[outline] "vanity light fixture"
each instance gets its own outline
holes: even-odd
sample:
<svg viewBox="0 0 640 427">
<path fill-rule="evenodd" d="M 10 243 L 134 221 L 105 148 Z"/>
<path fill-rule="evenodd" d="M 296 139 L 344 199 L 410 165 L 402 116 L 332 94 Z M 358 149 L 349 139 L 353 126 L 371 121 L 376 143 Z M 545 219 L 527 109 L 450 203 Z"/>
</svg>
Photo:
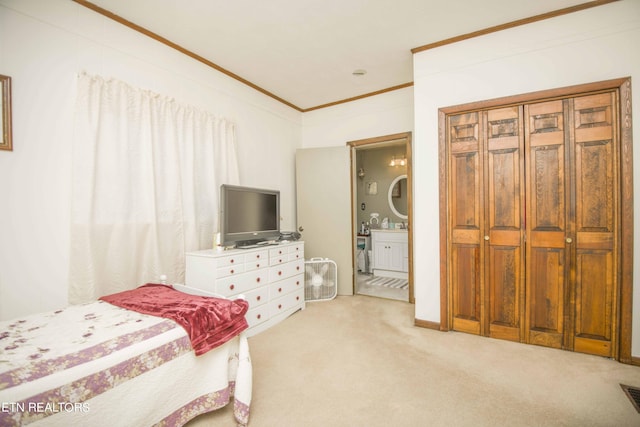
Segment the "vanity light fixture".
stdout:
<svg viewBox="0 0 640 427">
<path fill-rule="evenodd" d="M 396 159 L 395 156 L 392 156 L 392 158 L 389 164 L 389 166 L 393 167 L 396 166 L 405 166 L 406 164 L 406 159 L 403 157 Z"/>
</svg>

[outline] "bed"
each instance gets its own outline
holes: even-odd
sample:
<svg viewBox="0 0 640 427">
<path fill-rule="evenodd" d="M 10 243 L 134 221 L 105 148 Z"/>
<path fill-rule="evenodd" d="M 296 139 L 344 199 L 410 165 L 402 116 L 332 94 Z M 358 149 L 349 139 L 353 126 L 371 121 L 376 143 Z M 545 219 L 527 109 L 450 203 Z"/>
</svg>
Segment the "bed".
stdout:
<svg viewBox="0 0 640 427">
<path fill-rule="evenodd" d="M 80 425 L 103 426 L 181 426 L 198 415 L 218 409 L 232 402 L 236 423 L 243 426 L 248 423 L 252 386 L 252 370 L 247 340 L 242 332 L 246 301 L 219 300 L 230 304 L 235 327 L 226 330 L 223 339 L 211 332 L 181 325 L 185 319 L 177 320 L 146 314 L 116 305 L 108 298 L 102 300 L 0 323 L 0 426 L 59 426 Z M 208 305 L 214 298 L 204 297 L 183 286 L 145 285 L 143 292 L 166 292 L 168 288 L 179 297 L 204 299 Z M 206 320 L 218 328 L 225 316 L 215 312 Z M 126 303 L 132 300 L 128 294 L 119 296 Z"/>
</svg>

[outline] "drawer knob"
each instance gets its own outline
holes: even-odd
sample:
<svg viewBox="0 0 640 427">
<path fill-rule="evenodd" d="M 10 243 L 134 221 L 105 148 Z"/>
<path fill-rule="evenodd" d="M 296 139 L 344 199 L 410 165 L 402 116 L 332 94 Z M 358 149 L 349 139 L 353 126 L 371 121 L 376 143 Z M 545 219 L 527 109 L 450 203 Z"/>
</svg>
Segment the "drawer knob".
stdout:
<svg viewBox="0 0 640 427">
<path fill-rule="evenodd" d="M 282 292 L 282 288 L 278 288 L 278 292 Z"/>
<path fill-rule="evenodd" d="M 282 308 L 282 304 L 279 304 L 278 307 L 278 309 L 281 309 Z"/>
<path fill-rule="evenodd" d="M 232 264 L 235 262 L 234 259 L 231 259 L 230 262 Z"/>
<path fill-rule="evenodd" d="M 233 290 L 235 287 L 234 283 L 233 285 L 232 283 L 229 287 L 230 290 Z"/>
<path fill-rule="evenodd" d="M 260 281 L 260 277 L 258 277 L 257 279 L 256 277 L 256 282 L 259 283 Z"/>
<path fill-rule="evenodd" d="M 298 281 L 300 280 L 296 281 L 296 285 L 300 285 L 300 281 Z"/>
<path fill-rule="evenodd" d="M 296 269 L 298 272 L 300 270 L 300 266 L 297 266 Z"/>
<path fill-rule="evenodd" d="M 278 271 L 278 276 L 282 275 L 282 271 Z"/>
<path fill-rule="evenodd" d="M 257 301 L 260 301 L 261 300 L 261 296 L 258 295 L 256 298 Z"/>
<path fill-rule="evenodd" d="M 300 298 L 299 296 L 296 296 L 296 297 L 297 302 Z"/>
<path fill-rule="evenodd" d="M 236 272 L 233 270 L 234 269 L 230 270 L 230 274 L 234 274 Z"/>
<path fill-rule="evenodd" d="M 261 314 L 259 314 L 255 317 L 258 319 L 261 319 Z"/>
</svg>

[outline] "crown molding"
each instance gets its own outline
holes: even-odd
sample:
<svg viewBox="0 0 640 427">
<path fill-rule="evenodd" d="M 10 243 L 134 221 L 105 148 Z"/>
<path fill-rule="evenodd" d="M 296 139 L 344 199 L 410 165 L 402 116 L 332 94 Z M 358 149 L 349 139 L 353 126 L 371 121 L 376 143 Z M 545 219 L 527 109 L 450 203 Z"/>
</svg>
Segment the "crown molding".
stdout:
<svg viewBox="0 0 640 427">
<path fill-rule="evenodd" d="M 462 41 L 481 36 L 528 24 L 576 12 L 614 2 L 621 0 L 596 0 L 542 14 L 536 15 L 531 17 L 518 20 L 457 36 L 432 43 L 411 49 L 413 54 Z"/>
<path fill-rule="evenodd" d="M 413 81 L 372 92 L 308 108 L 302 108 L 249 81 L 234 73 L 181 46 L 147 29 L 93 3 L 85 0 L 71 0 L 76 3 L 157 41 L 242 83 L 273 99 L 298 111 L 303 113 L 347 103 L 393 91 L 414 86 Z M 454 43 L 476 37 L 543 20 L 618 1 L 621 0 L 597 0 L 515 21 L 454 37 L 433 43 L 411 49 L 413 54 L 426 50 Z"/>
<path fill-rule="evenodd" d="M 147 29 L 90 2 L 85 0 L 72 0 L 72 1 L 119 23 L 131 29 L 149 37 L 169 47 L 174 49 L 187 56 L 212 68 L 252 88 L 290 107 L 302 112 L 301 108 L 287 101 L 228 70 L 187 49 Z"/>
</svg>

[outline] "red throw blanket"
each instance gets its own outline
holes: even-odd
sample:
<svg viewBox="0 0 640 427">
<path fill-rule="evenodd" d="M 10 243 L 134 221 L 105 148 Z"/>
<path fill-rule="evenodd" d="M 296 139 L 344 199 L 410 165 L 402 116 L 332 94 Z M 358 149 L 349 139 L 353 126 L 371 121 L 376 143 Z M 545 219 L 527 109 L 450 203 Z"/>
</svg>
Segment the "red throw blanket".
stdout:
<svg viewBox="0 0 640 427">
<path fill-rule="evenodd" d="M 145 314 L 171 319 L 183 327 L 187 332 L 196 355 L 198 356 L 226 342 L 249 327 L 245 318 L 249 305 L 247 301 L 241 300 L 228 300 L 219 298 L 191 295 L 176 290 L 169 286 L 158 284 L 146 284 L 135 289 L 104 296 L 99 299 L 111 304 Z"/>
</svg>

